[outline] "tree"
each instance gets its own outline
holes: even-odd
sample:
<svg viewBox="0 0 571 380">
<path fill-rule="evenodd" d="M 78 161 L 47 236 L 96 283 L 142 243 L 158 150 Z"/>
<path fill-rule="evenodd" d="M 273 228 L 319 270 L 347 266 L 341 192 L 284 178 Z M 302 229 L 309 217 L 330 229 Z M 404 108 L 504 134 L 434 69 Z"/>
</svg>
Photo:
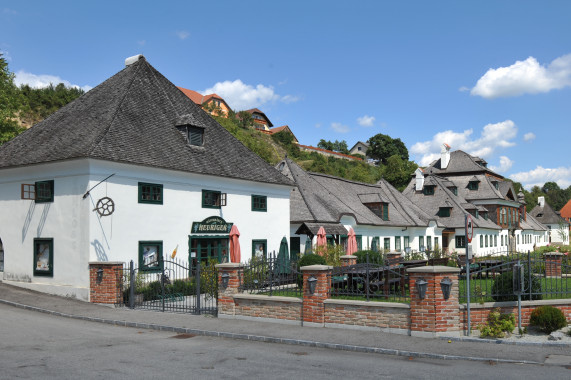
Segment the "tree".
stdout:
<svg viewBox="0 0 571 380">
<path fill-rule="evenodd" d="M 236 114 L 237 120 L 237 122 L 240 127 L 245 129 L 253 126 L 254 120 L 252 116 L 253 115 L 246 111 L 240 111 Z"/>
<path fill-rule="evenodd" d="M 381 163 L 386 164 L 389 157 L 397 154 L 404 161 L 408 161 L 409 157 L 408 150 L 402 141 L 398 138 L 394 139 L 387 135 L 382 134 L 378 134 L 368 139 L 369 147 L 366 153 L 369 157 L 380 160 Z"/>
<path fill-rule="evenodd" d="M 6 60 L 2 57 L 2 53 L 0 53 L 0 145 L 11 139 L 23 131 L 23 128 L 19 127 L 16 119 L 20 108 L 19 94 L 18 89 L 14 83 L 14 74 L 9 71 L 8 64 Z"/>
<path fill-rule="evenodd" d="M 340 141 L 336 140 L 333 142 L 327 140 L 321 139 L 317 146 L 319 148 L 332 151 L 338 152 L 344 154 L 349 154 L 347 143 L 345 140 Z"/>
<path fill-rule="evenodd" d="M 405 161 L 398 155 L 393 155 L 387 159 L 386 165 L 382 167 L 382 174 L 383 178 L 400 191 L 403 191 L 410 182 L 412 173 L 419 167 L 415 162 L 411 161 Z"/>
</svg>

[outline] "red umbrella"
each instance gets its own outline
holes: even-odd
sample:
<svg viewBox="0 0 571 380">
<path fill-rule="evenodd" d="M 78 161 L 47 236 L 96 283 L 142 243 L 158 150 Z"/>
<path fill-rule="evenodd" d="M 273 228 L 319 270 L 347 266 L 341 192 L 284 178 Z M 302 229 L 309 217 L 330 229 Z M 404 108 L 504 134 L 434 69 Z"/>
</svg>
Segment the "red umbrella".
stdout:
<svg viewBox="0 0 571 380">
<path fill-rule="evenodd" d="M 346 254 L 349 255 L 353 255 L 358 249 L 356 238 L 356 236 L 353 228 L 351 228 L 348 233 L 347 248 Z"/>
<path fill-rule="evenodd" d="M 320 227 L 317 233 L 317 247 L 327 247 L 327 244 L 326 233 L 323 227 Z"/>
<path fill-rule="evenodd" d="M 241 254 L 239 240 L 240 233 L 236 225 L 233 225 L 232 227 L 229 235 L 230 239 L 230 262 L 236 263 L 240 263 L 241 259 Z"/>
</svg>

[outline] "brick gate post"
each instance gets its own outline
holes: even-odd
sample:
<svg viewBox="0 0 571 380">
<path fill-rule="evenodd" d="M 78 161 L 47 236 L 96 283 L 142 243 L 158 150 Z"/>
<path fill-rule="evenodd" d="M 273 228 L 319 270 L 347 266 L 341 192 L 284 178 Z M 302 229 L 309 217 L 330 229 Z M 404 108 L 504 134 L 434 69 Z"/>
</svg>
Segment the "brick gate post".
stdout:
<svg viewBox="0 0 571 380">
<path fill-rule="evenodd" d="M 303 274 L 303 300 L 302 313 L 303 317 L 302 322 L 304 326 L 315 326 L 324 327 L 325 320 L 324 309 L 324 301 L 329 298 L 329 294 L 331 285 L 331 273 L 333 267 L 324 265 L 311 265 L 300 268 Z M 313 283 L 314 289 L 312 295 L 310 288 L 310 283 Z"/>
<path fill-rule="evenodd" d="M 445 266 L 428 266 L 424 267 L 411 268 L 406 271 L 409 272 L 411 300 L 410 308 L 411 322 L 410 328 L 412 336 L 432 336 L 458 334 L 460 330 L 460 321 L 458 275 L 461 269 Z M 441 286 L 441 282 L 446 279 L 450 280 L 452 283 L 449 299 L 445 300 Z M 425 297 L 421 300 L 417 287 L 417 282 L 422 279 L 427 282 Z"/>
<path fill-rule="evenodd" d="M 92 303 L 119 304 L 123 302 L 123 291 L 122 287 L 123 283 L 123 262 L 90 262 L 89 265 L 90 287 L 90 292 L 89 301 Z"/>
<path fill-rule="evenodd" d="M 217 264 L 216 267 L 218 270 L 218 315 L 235 315 L 235 310 L 234 295 L 239 292 L 240 280 L 243 276 L 244 263 L 226 263 L 222 264 Z M 225 286 L 226 280 L 228 285 Z"/>
<path fill-rule="evenodd" d="M 545 277 L 562 277 L 562 261 L 563 253 L 557 252 L 544 252 L 545 268 Z"/>
<path fill-rule="evenodd" d="M 357 264 L 357 256 L 353 255 L 342 255 L 344 256 L 340 256 L 341 264 L 341 266 L 346 267 L 344 266 L 349 266 Z"/>
</svg>

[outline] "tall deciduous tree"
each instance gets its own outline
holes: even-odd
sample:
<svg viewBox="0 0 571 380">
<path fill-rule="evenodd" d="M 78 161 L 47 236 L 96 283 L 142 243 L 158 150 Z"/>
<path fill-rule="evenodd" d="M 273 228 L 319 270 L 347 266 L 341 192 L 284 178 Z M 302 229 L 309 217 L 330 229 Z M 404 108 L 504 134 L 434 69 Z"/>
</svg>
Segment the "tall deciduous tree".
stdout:
<svg viewBox="0 0 571 380">
<path fill-rule="evenodd" d="M 344 140 L 340 141 L 336 140 L 334 142 L 322 139 L 318 143 L 317 147 L 322 149 L 329 150 L 345 154 L 348 154 L 349 152 L 347 144 L 348 143 Z"/>
<path fill-rule="evenodd" d="M 379 160 L 385 165 L 390 156 L 397 155 L 404 161 L 408 161 L 409 157 L 408 150 L 402 141 L 398 138 L 394 139 L 387 135 L 382 134 L 378 134 L 368 139 L 369 146 L 367 153 L 368 156 Z"/>
<path fill-rule="evenodd" d="M 19 95 L 18 89 L 14 83 L 14 74 L 9 71 L 8 64 L 4 57 L 3 59 L 2 53 L 0 53 L 0 145 L 13 138 L 23 130 L 18 124 L 16 120 L 20 106 Z"/>
</svg>

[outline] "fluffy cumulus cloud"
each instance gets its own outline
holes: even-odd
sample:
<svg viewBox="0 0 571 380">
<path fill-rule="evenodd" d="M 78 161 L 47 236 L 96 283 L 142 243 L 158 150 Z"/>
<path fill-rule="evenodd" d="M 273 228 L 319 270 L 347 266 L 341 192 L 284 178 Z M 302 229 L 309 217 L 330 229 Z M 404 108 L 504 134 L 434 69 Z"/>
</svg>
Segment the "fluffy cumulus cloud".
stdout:
<svg viewBox="0 0 571 380">
<path fill-rule="evenodd" d="M 535 169 L 525 172 L 516 173 L 509 176 L 512 180 L 522 183 L 526 189 L 530 189 L 534 186 L 542 186 L 547 182 L 555 182 L 562 188 L 568 188 L 571 184 L 571 167 L 548 168 L 544 168 L 538 165 Z"/>
<path fill-rule="evenodd" d="M 533 133 L 529 132 L 530 133 L 526 133 L 523 137 L 524 141 L 531 141 L 535 139 L 536 137 L 537 136 Z"/>
<path fill-rule="evenodd" d="M 571 85 L 571 54 L 567 54 L 556 59 L 546 66 L 540 64 L 534 57 L 530 57 L 523 61 L 517 61 L 512 65 L 507 67 L 491 68 L 478 80 L 475 86 L 471 90 L 471 94 L 490 99 L 501 97 L 519 96 L 525 94 L 530 94 L 545 93 L 555 89 L 560 89 Z"/>
<path fill-rule="evenodd" d="M 513 165 L 514 161 L 510 159 L 506 156 L 500 156 L 500 161 L 499 166 L 490 166 L 490 169 L 496 172 L 500 173 L 504 173 L 508 171 Z"/>
<path fill-rule="evenodd" d="M 15 78 L 14 83 L 18 86 L 26 84 L 33 88 L 43 88 L 47 87 L 51 84 L 56 85 L 62 83 L 68 87 L 80 88 L 85 91 L 89 91 L 92 87 L 87 85 L 81 86 L 72 83 L 57 76 L 44 74 L 38 75 L 30 73 L 23 71 L 19 71 L 15 73 Z"/>
<path fill-rule="evenodd" d="M 215 93 L 219 95 L 235 110 L 244 110 L 262 106 L 264 104 L 273 101 L 281 101 L 285 103 L 291 103 L 299 100 L 297 97 L 289 95 L 281 96 L 275 93 L 273 87 L 260 84 L 253 86 L 242 82 L 238 79 L 233 81 L 218 82 L 212 87 L 201 92 L 207 94 Z"/>
<path fill-rule="evenodd" d="M 340 123 L 334 122 L 332 123 L 331 124 L 331 129 L 338 133 L 347 133 L 350 131 L 349 127 Z"/>
<path fill-rule="evenodd" d="M 499 150 L 516 145 L 512 140 L 517 136 L 517 127 L 512 120 L 507 120 L 502 122 L 493 124 L 489 124 L 483 127 L 481 134 L 477 139 L 473 137 L 473 129 L 469 129 L 462 132 L 457 132 L 450 130 L 439 132 L 433 136 L 432 140 L 415 143 L 410 149 L 410 153 L 416 156 L 416 161 L 422 166 L 426 166 L 439 157 L 442 144 L 446 143 L 452 147 L 452 150 L 462 150 L 470 154 L 484 158 L 491 156 Z"/>
<path fill-rule="evenodd" d="M 359 125 L 366 127 L 371 127 L 374 125 L 375 117 L 367 115 L 365 115 L 363 116 L 358 118 L 357 121 Z"/>
</svg>

